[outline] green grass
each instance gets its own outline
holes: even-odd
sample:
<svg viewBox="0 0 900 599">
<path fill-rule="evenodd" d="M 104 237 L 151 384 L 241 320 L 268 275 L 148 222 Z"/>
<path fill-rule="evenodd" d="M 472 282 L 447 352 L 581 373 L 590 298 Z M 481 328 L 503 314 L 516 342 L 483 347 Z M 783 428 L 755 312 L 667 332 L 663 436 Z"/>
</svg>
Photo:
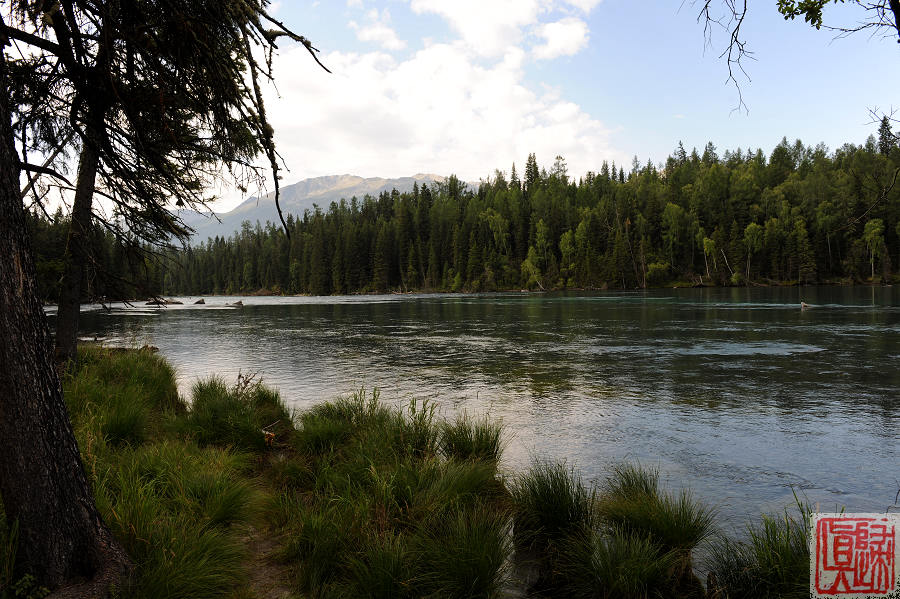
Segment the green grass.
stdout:
<svg viewBox="0 0 900 599">
<path fill-rule="evenodd" d="M 562 463 L 553 463 L 539 460 L 534 462 L 528 471 L 514 480 L 510 488 L 513 504 L 514 534 L 517 547 L 543 551 L 555 542 L 559 542 L 568 535 L 592 528 L 595 523 L 595 489 L 587 485 L 576 471 Z"/>
<path fill-rule="evenodd" d="M 441 426 L 440 435 L 440 446 L 443 453 L 449 458 L 464 460 L 477 460 L 498 463 L 503 449 L 502 433 L 504 429 L 500 423 L 493 422 L 486 417 L 479 419 L 474 419 L 466 415 L 462 415 L 452 422 L 445 423 Z"/>
<path fill-rule="evenodd" d="M 659 470 L 645 468 L 634 463 L 614 467 L 608 478 L 598 503 L 598 511 L 600 518 L 613 535 L 629 535 L 633 538 L 645 539 L 657 547 L 659 556 L 662 561 L 676 558 L 676 566 L 670 574 L 670 586 L 679 596 L 702 596 L 702 585 L 693 572 L 693 558 L 695 550 L 715 535 L 715 511 L 694 498 L 689 489 L 674 493 L 659 489 Z"/>
<path fill-rule="evenodd" d="M 810 549 L 807 524 L 811 508 L 798 501 L 799 518 L 786 512 L 780 517 L 763 515 L 759 523 L 748 526 L 746 538 L 741 541 L 722 536 L 713 545 L 707 565 L 723 595 L 732 599 L 771 598 L 799 599 L 809 596 Z"/>
<path fill-rule="evenodd" d="M 96 503 L 108 526 L 136 564 L 133 576 L 120 587 L 121 596 L 155 598 L 193 597 L 198 599 L 233 596 L 246 588 L 248 558 L 243 528 L 257 517 L 260 493 L 252 482 L 251 458 L 227 438 L 200 439 L 193 424 L 196 418 L 178 396 L 172 368 L 158 356 L 148 351 L 121 351 L 96 348 L 80 349 L 78 367 L 64 377 L 64 390 L 84 462 L 94 490 Z M 264 407 L 254 414 L 259 420 L 272 414 L 271 405 L 281 406 L 271 392 L 263 389 L 246 392 L 247 404 Z"/>
<path fill-rule="evenodd" d="M 213 377 L 196 382 L 192 389 L 192 401 L 189 414 L 182 422 L 182 430 L 190 435 L 201 445 L 229 446 L 243 450 L 255 452 L 264 452 L 268 445 L 265 432 L 280 433 L 282 441 L 293 433 L 292 418 L 276 393 L 251 378 L 240 378 L 235 386 L 229 388 L 221 378 Z"/>
<path fill-rule="evenodd" d="M 203 449 L 189 443 L 163 443 L 124 453 L 95 487 L 96 501 L 107 523 L 138 566 L 138 573 L 126 590 L 131 597 L 222 597 L 245 581 L 247 554 L 239 532 L 231 526 L 249 521 L 252 490 L 234 468 L 234 458 L 221 450 Z"/>
<path fill-rule="evenodd" d="M 565 596 L 574 598 L 633 599 L 671 595 L 673 585 L 671 577 L 679 559 L 674 552 L 666 552 L 649 537 L 614 529 L 602 535 L 592 531 L 570 537 L 566 543 L 559 561 L 560 577 L 564 580 L 563 591 Z"/>
<path fill-rule="evenodd" d="M 93 348 L 82 350 L 76 370 L 64 376 L 65 394 L 86 470 L 103 517 L 136 563 L 134 574 L 119 590 L 122 596 L 252 599 L 247 528 L 267 530 L 283 539 L 277 557 L 292 572 L 290 582 L 297 595 L 315 597 L 500 597 L 510 576 L 525 577 L 534 595 L 584 597 L 702 597 L 704 591 L 693 572 L 693 553 L 714 534 L 714 512 L 687 493 L 661 490 L 658 471 L 630 464 L 614 467 L 599 489 L 564 463 L 535 460 L 526 472 L 506 478 L 497 473 L 503 449 L 503 427 L 487 419 L 464 415 L 447 422 L 436 419 L 434 403 L 413 401 L 400 409 L 385 405 L 376 393 L 360 392 L 321 404 L 294 418 L 276 393 L 248 376 L 233 385 L 213 376 L 194 385 L 189 406 L 178 395 L 172 367 L 150 351 L 116 351 Z M 805 522 L 786 516 L 782 519 L 768 517 L 748 529 L 746 541 L 718 538 L 712 545 L 708 567 L 718 588 L 729 597 L 805 597 L 809 555 Z M 37 592 L 31 580 L 10 581 L 17 537 L 0 513 L 0 593 Z"/>
<path fill-rule="evenodd" d="M 269 508 L 273 524 L 280 527 L 287 539 L 281 555 L 285 562 L 297 565 L 296 589 L 301 594 L 315 596 L 392 597 L 493 597 L 499 595 L 508 555 L 508 516 L 505 509 L 506 495 L 502 482 L 496 475 L 496 463 L 449 458 L 438 449 L 443 423 L 436 422 L 431 404 L 414 402 L 400 410 L 381 404 L 376 392 L 368 396 L 363 389 L 353 395 L 316 406 L 300 416 L 293 445 L 297 454 L 274 463 L 273 475 L 282 491 Z"/>
<path fill-rule="evenodd" d="M 688 554 L 715 533 L 715 512 L 693 498 L 692 494 L 686 490 L 676 493 L 661 491 L 658 487 L 658 471 L 631 465 L 616 467 L 609 477 L 598 505 L 600 516 L 605 522 L 626 532 L 632 532 L 640 536 L 649 536 L 666 551 L 673 550 Z"/>
</svg>

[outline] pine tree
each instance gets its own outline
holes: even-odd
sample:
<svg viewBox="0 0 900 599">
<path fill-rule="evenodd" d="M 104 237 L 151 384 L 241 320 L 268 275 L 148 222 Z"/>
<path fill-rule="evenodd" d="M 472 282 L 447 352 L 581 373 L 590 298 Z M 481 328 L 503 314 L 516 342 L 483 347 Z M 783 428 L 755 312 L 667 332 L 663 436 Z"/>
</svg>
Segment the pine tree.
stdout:
<svg viewBox="0 0 900 599">
<path fill-rule="evenodd" d="M 878 147 L 880 153 L 886 156 L 890 155 L 891 151 L 897 144 L 897 137 L 892 131 L 889 118 L 885 115 L 881 120 L 878 133 Z"/>
<path fill-rule="evenodd" d="M 535 155 L 534 153 L 530 153 L 526 162 L 524 186 L 526 193 L 531 194 L 539 180 L 540 175 Z"/>
</svg>

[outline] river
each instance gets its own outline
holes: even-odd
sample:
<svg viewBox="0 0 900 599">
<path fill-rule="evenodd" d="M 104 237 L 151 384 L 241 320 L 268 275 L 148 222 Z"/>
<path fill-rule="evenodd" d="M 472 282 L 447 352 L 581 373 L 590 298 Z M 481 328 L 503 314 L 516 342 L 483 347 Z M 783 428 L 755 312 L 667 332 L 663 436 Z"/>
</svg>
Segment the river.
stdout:
<svg viewBox="0 0 900 599">
<path fill-rule="evenodd" d="M 195 379 L 216 373 L 233 382 L 238 372 L 255 373 L 278 390 L 289 405 L 299 410 L 362 387 L 379 389 L 383 400 L 401 406 L 412 399 L 434 401 L 443 415 L 465 412 L 502 419 L 508 440 L 503 466 L 509 472 L 525 467 L 533 455 L 566 460 L 591 480 L 601 480 L 610 464 L 631 459 L 659 469 L 668 488 L 688 487 L 718 510 L 726 526 L 736 529 L 763 512 L 780 511 L 794 502 L 794 490 L 822 510 L 885 511 L 900 487 L 900 287 L 808 287 L 657 290 L 645 292 L 307 297 L 205 297 L 206 304 L 157 307 L 115 305 L 110 313 L 92 309 L 82 315 L 81 336 L 117 344 L 155 345 L 178 370 L 180 390 L 186 395 Z M 242 309 L 224 306 L 241 298 Z M 801 299 L 812 306 L 801 311 Z"/>
</svg>

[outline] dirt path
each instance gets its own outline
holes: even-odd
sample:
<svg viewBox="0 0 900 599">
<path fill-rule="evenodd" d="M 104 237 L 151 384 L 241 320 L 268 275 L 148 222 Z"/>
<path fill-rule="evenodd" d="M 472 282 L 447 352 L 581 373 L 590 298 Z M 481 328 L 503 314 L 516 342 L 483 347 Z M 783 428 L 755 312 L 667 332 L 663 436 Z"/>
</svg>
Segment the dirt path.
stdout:
<svg viewBox="0 0 900 599">
<path fill-rule="evenodd" d="M 246 540 L 250 552 L 251 560 L 249 571 L 250 576 L 249 587 L 256 599 L 287 599 L 294 596 L 290 584 L 290 568 L 275 561 L 273 555 L 280 545 L 280 540 L 267 531 L 251 527 L 247 532 Z"/>
</svg>

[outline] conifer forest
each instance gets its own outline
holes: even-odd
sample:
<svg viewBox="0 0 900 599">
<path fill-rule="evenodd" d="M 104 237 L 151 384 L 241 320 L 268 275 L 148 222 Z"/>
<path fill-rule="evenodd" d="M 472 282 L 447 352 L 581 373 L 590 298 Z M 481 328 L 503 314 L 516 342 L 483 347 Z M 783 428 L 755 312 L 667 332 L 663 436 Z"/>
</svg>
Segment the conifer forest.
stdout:
<svg viewBox="0 0 900 599">
<path fill-rule="evenodd" d="M 767 155 L 761 150 L 718 151 L 712 143 L 689 152 L 680 143 L 663 165 L 632 163 L 629 169 L 603 161 L 598 170 L 574 181 L 562 156 L 544 167 L 530 154 L 521 173 L 514 165 L 473 187 L 452 176 L 437 184 L 417 186 L 410 192 L 351 198 L 286 218 L 289 236 L 280 224 L 247 222 L 229 238 L 217 237 L 154 255 L 95 230 L 85 299 L 208 294 L 273 293 L 322 295 L 373 292 L 587 289 L 628 289 L 678 285 L 732 285 L 890 282 L 900 267 L 900 148 L 887 118 L 863 146 L 847 144 L 835 150 L 783 140 Z M 41 291 L 46 301 L 54 301 L 65 241 L 66 220 L 59 212 L 52 218 L 31 214 Z"/>
</svg>

